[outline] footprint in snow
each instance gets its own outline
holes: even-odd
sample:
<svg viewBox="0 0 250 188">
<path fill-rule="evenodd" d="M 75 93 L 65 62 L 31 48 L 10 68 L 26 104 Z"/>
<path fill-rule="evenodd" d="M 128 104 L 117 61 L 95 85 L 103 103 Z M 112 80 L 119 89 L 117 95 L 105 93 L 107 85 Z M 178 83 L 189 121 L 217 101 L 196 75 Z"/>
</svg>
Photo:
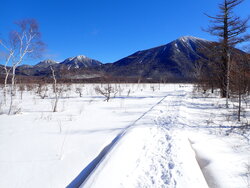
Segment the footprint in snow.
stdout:
<svg viewBox="0 0 250 188">
<path fill-rule="evenodd" d="M 168 164 L 168 168 L 171 169 L 172 169 L 176 166 L 175 165 L 173 162 L 169 162 Z"/>
</svg>

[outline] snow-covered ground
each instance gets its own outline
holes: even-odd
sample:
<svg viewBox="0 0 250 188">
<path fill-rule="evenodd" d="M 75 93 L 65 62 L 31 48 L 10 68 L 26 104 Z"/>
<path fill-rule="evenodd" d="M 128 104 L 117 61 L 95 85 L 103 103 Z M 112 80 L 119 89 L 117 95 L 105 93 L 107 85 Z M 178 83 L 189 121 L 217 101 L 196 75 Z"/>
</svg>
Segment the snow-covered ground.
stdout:
<svg viewBox="0 0 250 188">
<path fill-rule="evenodd" d="M 116 97 L 107 102 L 93 89 L 98 85 L 87 84 L 64 85 L 59 100 L 58 112 L 53 113 L 52 108 L 55 100 L 51 88 L 47 93 L 48 98 L 42 99 L 36 89 L 24 92 L 21 100 L 19 91 L 16 96 L 14 108 L 16 115 L 6 115 L 7 106 L 1 103 L 0 128 L 0 187 L 69 187 L 189 187 L 231 187 L 248 188 L 250 184 L 250 147 L 247 133 L 229 129 L 228 126 L 239 126 L 234 119 L 233 113 L 223 108 L 224 101 L 216 97 L 206 97 L 193 93 L 193 85 L 167 84 L 113 84 Z M 82 97 L 79 96 L 79 88 L 82 88 Z M 106 86 L 100 85 L 101 89 Z"/>
</svg>

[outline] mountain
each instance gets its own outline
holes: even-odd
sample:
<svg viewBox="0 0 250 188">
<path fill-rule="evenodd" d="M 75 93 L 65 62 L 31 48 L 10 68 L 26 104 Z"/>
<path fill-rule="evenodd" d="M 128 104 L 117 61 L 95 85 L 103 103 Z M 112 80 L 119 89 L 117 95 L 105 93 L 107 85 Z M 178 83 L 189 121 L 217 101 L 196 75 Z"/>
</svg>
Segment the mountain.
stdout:
<svg viewBox="0 0 250 188">
<path fill-rule="evenodd" d="M 19 68 L 27 69 L 28 68 L 32 68 L 33 66 L 32 65 L 24 64 L 22 65 L 20 65 Z"/>
<path fill-rule="evenodd" d="M 59 63 L 60 62 L 57 62 L 53 60 L 48 59 L 43 61 L 42 61 L 35 65 L 34 68 L 48 68 L 49 66 L 53 66 Z"/>
<path fill-rule="evenodd" d="M 113 63 L 105 65 L 104 70 L 110 74 L 114 76 L 133 77 L 140 77 L 150 79 L 181 79 L 186 80 L 193 79 L 194 62 L 198 59 L 206 56 L 198 52 L 198 49 L 208 49 L 211 42 L 206 40 L 190 36 L 185 36 L 171 42 L 165 45 L 137 52 Z"/>
<path fill-rule="evenodd" d="M 46 60 L 42 61 L 37 64 L 32 66 L 33 65 L 26 65 L 26 64 L 19 66 L 18 67 L 16 71 L 17 75 L 30 76 L 40 76 L 42 72 L 46 72 L 49 68 L 50 66 L 54 66 L 58 64 L 58 62 L 51 60 L 47 59 L 49 60 Z"/>
<path fill-rule="evenodd" d="M 195 79 L 195 67 L 196 61 L 203 58 L 208 59 L 207 55 L 211 51 L 211 47 L 217 46 L 217 43 L 202 39 L 190 36 L 184 36 L 164 45 L 140 51 L 121 59 L 113 63 L 103 64 L 100 62 L 82 55 L 65 59 L 62 63 L 58 63 L 52 60 L 48 60 L 41 62 L 34 66 L 29 67 L 25 66 L 18 67 L 17 74 L 27 76 L 34 76 L 51 77 L 51 71 L 49 66 L 53 67 L 58 78 L 65 79 L 92 79 L 96 78 L 100 79 L 105 78 L 113 80 L 128 81 L 137 81 L 141 80 L 156 81 L 191 81 Z M 235 49 L 234 53 L 245 53 L 236 49 Z M 217 49 L 220 49 L 219 45 Z"/>
<path fill-rule="evenodd" d="M 59 64 L 62 65 L 67 66 L 68 69 L 72 69 L 73 68 L 77 69 L 80 68 L 87 68 L 100 66 L 102 63 L 96 60 L 88 58 L 88 57 L 81 55 L 78 56 L 69 58 L 68 58 Z"/>
<path fill-rule="evenodd" d="M 51 68 L 52 66 L 56 73 L 59 78 L 71 78 L 75 79 L 84 78 L 89 78 L 96 77 L 100 74 L 98 74 L 94 71 L 86 70 L 87 69 L 91 69 L 94 67 L 100 66 L 102 63 L 96 60 L 88 58 L 88 57 L 81 55 L 74 57 L 65 59 L 63 62 L 57 62 L 53 60 L 48 59 L 40 62 L 33 66 L 29 65 L 22 65 L 18 67 L 16 71 L 17 75 L 28 76 L 39 76 L 46 77 L 51 75 L 51 71 L 50 66 Z M 83 72 L 88 75 L 83 75 L 82 76 Z M 92 72 L 94 72 L 93 74 L 92 76 Z"/>
</svg>

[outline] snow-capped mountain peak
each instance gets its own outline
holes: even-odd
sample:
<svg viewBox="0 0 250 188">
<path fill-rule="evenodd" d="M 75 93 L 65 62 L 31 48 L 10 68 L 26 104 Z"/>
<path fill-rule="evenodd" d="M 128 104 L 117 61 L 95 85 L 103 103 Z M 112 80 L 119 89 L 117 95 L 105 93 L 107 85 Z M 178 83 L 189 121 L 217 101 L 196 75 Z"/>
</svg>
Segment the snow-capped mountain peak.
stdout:
<svg viewBox="0 0 250 188">
<path fill-rule="evenodd" d="M 75 57 L 75 58 L 79 60 L 86 59 L 87 57 L 83 55 L 79 55 Z"/>
<path fill-rule="evenodd" d="M 59 62 L 49 59 L 42 61 L 35 65 L 35 67 L 45 68 L 52 65 L 58 64 Z"/>
<path fill-rule="evenodd" d="M 196 49 L 199 48 L 204 48 L 204 46 L 206 46 L 212 42 L 201 38 L 190 36 L 183 36 L 179 38 L 172 42 L 174 44 L 175 50 L 178 54 L 179 53 L 185 49 L 187 50 L 188 49 L 192 51 L 192 53 L 196 54 Z"/>
<path fill-rule="evenodd" d="M 65 62 L 63 63 L 67 63 L 73 61 L 75 62 L 73 63 L 78 63 L 83 61 L 87 59 L 90 59 L 83 55 L 77 55 L 79 56 L 71 57 L 66 59 L 61 63 Z"/>
<path fill-rule="evenodd" d="M 65 65 L 69 68 L 68 69 L 74 68 L 77 69 L 83 67 L 93 67 L 101 65 L 101 62 L 100 62 L 96 60 L 91 59 L 83 55 L 79 55 L 77 56 L 65 59 L 64 61 L 59 64 L 61 64 Z"/>
<path fill-rule="evenodd" d="M 186 43 L 191 41 L 194 42 L 200 41 L 211 42 L 205 39 L 200 38 L 192 36 L 183 36 L 177 39 L 179 41 L 186 42 Z"/>
<path fill-rule="evenodd" d="M 49 59 L 45 60 L 44 59 L 43 63 L 48 64 L 55 63 L 59 63 L 59 62 Z"/>
</svg>

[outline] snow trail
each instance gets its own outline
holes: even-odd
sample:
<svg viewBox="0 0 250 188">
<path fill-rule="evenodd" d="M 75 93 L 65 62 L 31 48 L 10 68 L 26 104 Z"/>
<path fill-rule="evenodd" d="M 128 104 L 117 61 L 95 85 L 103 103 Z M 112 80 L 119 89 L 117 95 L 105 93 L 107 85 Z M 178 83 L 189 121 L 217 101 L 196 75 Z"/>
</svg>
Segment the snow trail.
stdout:
<svg viewBox="0 0 250 188">
<path fill-rule="evenodd" d="M 147 114 L 151 111 L 165 99 L 168 95 L 166 95 L 163 97 L 149 109 L 142 114 L 141 116 L 131 123 L 120 132 L 111 142 L 111 143 L 104 147 L 102 150 L 95 159 L 90 162 L 81 172 L 67 187 L 69 188 L 73 188 L 78 187 L 86 181 L 91 174 L 95 170 L 105 157 L 112 149 L 119 140 L 125 135 L 128 130 L 132 127 Z"/>
<path fill-rule="evenodd" d="M 174 94 L 170 95 L 169 94 L 163 98 L 144 113 L 113 140 L 110 145 L 106 146 L 103 151 L 99 154 L 100 158 L 98 162 L 85 179 L 80 187 L 152 187 L 169 187 L 173 188 L 184 187 L 208 187 L 201 171 L 195 158 L 195 154 L 190 145 L 186 136 L 175 131 L 170 128 L 178 124 L 179 110 L 182 101 L 186 94 L 184 91 L 178 91 Z M 77 187 L 72 182 L 69 187 Z M 114 174 L 111 178 L 107 174 Z M 192 174 L 188 170 L 193 169 Z"/>
</svg>

